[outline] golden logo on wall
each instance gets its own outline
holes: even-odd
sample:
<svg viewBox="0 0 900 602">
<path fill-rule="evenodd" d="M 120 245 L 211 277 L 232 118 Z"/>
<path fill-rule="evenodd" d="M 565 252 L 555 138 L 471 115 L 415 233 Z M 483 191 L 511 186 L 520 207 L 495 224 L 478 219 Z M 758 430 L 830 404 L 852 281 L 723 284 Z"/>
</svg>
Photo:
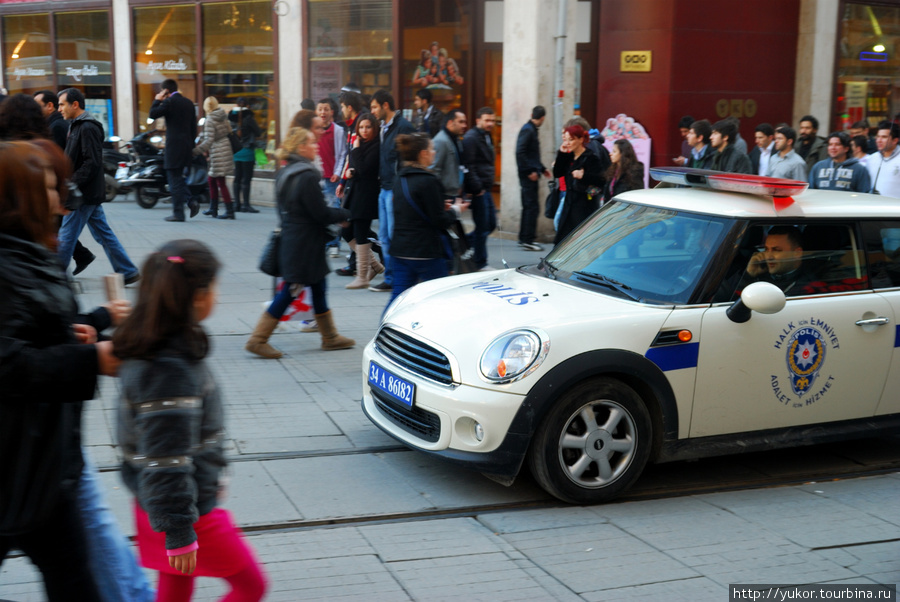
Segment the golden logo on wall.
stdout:
<svg viewBox="0 0 900 602">
<path fill-rule="evenodd" d="M 652 65 L 652 51 L 621 51 L 620 72 L 650 72 Z"/>
<path fill-rule="evenodd" d="M 730 116 L 739 118 L 746 117 L 753 117 L 757 111 L 757 102 L 753 99 L 720 99 L 716 105 L 716 113 L 721 119 Z"/>
</svg>

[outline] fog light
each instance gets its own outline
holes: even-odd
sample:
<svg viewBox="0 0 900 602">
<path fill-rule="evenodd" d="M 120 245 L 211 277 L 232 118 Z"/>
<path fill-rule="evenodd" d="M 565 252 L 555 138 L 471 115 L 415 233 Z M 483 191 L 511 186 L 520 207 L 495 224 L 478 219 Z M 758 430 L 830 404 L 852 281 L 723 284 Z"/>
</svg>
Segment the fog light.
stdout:
<svg viewBox="0 0 900 602">
<path fill-rule="evenodd" d="M 480 442 L 484 439 L 484 430 L 481 424 L 476 422 L 474 426 L 474 434 L 477 441 Z"/>
</svg>

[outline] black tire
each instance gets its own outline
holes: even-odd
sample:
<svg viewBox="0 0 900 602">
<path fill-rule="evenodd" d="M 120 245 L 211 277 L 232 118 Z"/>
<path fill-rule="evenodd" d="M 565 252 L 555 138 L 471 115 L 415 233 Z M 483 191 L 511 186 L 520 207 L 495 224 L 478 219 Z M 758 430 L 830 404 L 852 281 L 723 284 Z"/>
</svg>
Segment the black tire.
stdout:
<svg viewBox="0 0 900 602">
<path fill-rule="evenodd" d="M 104 174 L 105 180 L 105 200 L 109 202 L 113 201 L 117 195 L 119 187 L 117 182 L 114 177 L 108 174 Z"/>
<path fill-rule="evenodd" d="M 563 501 L 578 504 L 595 504 L 608 501 L 622 494 L 637 480 L 647 463 L 652 445 L 652 425 L 647 407 L 636 392 L 619 380 L 603 377 L 580 383 L 561 397 L 550 410 L 534 435 L 529 453 L 529 464 L 533 475 L 544 490 Z"/>
<path fill-rule="evenodd" d="M 149 194 L 145 191 L 143 186 L 134 186 L 135 197 L 138 205 L 146 209 L 152 209 L 158 202 L 160 197 Z"/>
</svg>

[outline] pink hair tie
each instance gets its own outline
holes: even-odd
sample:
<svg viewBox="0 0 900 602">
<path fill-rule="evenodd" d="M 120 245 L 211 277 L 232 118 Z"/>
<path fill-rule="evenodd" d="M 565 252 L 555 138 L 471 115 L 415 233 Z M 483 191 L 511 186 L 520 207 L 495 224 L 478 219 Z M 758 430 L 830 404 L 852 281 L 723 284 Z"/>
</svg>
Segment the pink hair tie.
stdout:
<svg viewBox="0 0 900 602">
<path fill-rule="evenodd" d="M 183 264 L 185 261 L 182 257 L 178 256 L 170 256 L 166 258 L 169 262 L 179 264 Z"/>
</svg>

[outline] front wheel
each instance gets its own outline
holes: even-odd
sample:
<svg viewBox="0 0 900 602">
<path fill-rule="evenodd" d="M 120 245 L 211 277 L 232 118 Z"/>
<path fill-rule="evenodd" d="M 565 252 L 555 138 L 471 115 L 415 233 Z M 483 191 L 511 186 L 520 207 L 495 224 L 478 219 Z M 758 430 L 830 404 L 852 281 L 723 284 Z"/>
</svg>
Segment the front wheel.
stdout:
<svg viewBox="0 0 900 602">
<path fill-rule="evenodd" d="M 134 188 L 137 204 L 143 208 L 148 209 L 153 208 L 159 200 L 159 196 L 147 193 L 143 186 L 135 186 Z"/>
<path fill-rule="evenodd" d="M 118 183 L 114 177 L 108 174 L 104 174 L 105 184 L 105 198 L 106 202 L 110 202 L 114 200 L 118 193 L 119 189 Z"/>
<path fill-rule="evenodd" d="M 652 444 L 652 427 L 649 413 L 644 403 L 635 391 L 620 381 L 612 378 L 599 378 L 581 383 L 561 397 L 549 412 L 535 434 L 529 453 L 529 463 L 534 477 L 547 492 L 564 501 L 579 504 L 595 504 L 611 500 L 625 491 L 637 480 L 648 460 Z"/>
</svg>

